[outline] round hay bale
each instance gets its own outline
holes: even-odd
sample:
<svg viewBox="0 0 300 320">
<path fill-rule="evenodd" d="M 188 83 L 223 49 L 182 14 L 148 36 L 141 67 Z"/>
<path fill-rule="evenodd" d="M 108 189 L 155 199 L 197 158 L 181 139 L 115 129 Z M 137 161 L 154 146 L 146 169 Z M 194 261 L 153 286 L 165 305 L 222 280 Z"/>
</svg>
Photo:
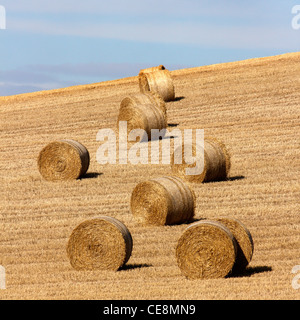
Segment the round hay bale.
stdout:
<svg viewBox="0 0 300 320">
<path fill-rule="evenodd" d="M 170 72 L 167 70 L 159 70 L 154 72 L 146 73 L 140 73 L 139 76 L 139 82 L 140 92 L 144 93 L 147 92 L 151 91 L 156 92 L 162 97 L 165 102 L 172 101 L 175 99 L 175 91 L 173 81 Z"/>
<path fill-rule="evenodd" d="M 158 108 L 152 104 L 141 104 L 135 105 L 129 104 L 121 106 L 119 112 L 118 121 L 127 121 L 127 129 L 128 133 L 134 129 L 141 129 L 145 130 L 148 136 L 148 139 L 151 138 L 151 129 L 157 129 L 161 130 L 167 128 L 167 122 L 166 117 L 162 110 Z"/>
<path fill-rule="evenodd" d="M 160 109 L 166 116 L 166 105 L 164 101 L 160 95 L 158 93 L 154 92 L 147 92 L 143 93 L 139 93 L 130 95 L 126 97 L 121 101 L 120 108 L 131 106 L 133 107 L 142 104 L 151 104 L 155 106 Z"/>
<path fill-rule="evenodd" d="M 164 70 L 165 70 L 165 67 L 163 65 L 159 65 L 159 66 L 147 68 L 145 69 L 141 69 L 139 73 L 139 74 L 144 73 L 150 73 L 155 71 Z"/>
<path fill-rule="evenodd" d="M 139 183 L 134 189 L 131 196 L 131 211 L 137 221 L 143 225 L 169 225 L 183 223 L 189 221 L 193 218 L 195 209 L 195 195 L 191 188 L 182 180 L 177 177 L 166 176 Z"/>
<path fill-rule="evenodd" d="M 234 265 L 236 259 L 237 249 L 236 241 L 229 229 L 219 222 L 206 220 L 194 223 L 185 230 L 179 239 L 176 249 L 176 253 L 177 263 L 183 275 L 190 279 L 198 279 L 221 278 L 225 277 L 230 274 Z"/>
<path fill-rule="evenodd" d="M 243 271 L 247 266 L 250 262 L 252 258 L 254 249 L 254 245 L 252 237 L 250 232 L 245 226 L 245 225 L 238 220 L 233 218 L 219 218 L 215 220 L 226 226 L 232 233 L 236 240 L 237 244 L 237 255 L 235 264 L 233 268 L 233 273 L 239 273 Z"/>
<path fill-rule="evenodd" d="M 38 159 L 38 167 L 40 172 L 44 179 L 51 181 L 62 180 L 66 180 L 77 179 L 84 175 L 87 171 L 90 163 L 90 158 L 88 150 L 80 143 L 76 141 L 72 140 L 58 140 L 60 141 L 55 141 L 49 144 L 41 150 Z"/>
<path fill-rule="evenodd" d="M 127 263 L 131 255 L 133 244 L 131 234 L 125 225 L 117 219 L 105 216 L 100 216 L 83 222 L 74 229 L 69 239 L 67 246 L 67 254 L 73 268 L 77 270 L 109 270 L 116 271 Z"/>
<path fill-rule="evenodd" d="M 191 168 L 195 166 L 195 164 L 189 164 L 185 161 L 184 154 L 184 146 L 178 147 L 174 152 L 171 157 L 171 165 L 173 174 L 183 178 L 190 182 L 199 183 L 205 182 L 226 180 L 228 176 L 231 166 L 230 155 L 227 149 L 223 143 L 214 138 L 206 138 L 204 142 L 204 152 L 200 152 L 200 155 L 197 156 L 197 161 L 203 160 L 201 157 L 204 155 L 204 168 L 201 174 L 190 175 L 186 174 L 186 168 Z M 196 156 L 196 145 L 195 144 L 191 145 L 188 145 L 188 147 L 192 148 L 192 153 L 195 158 Z M 181 154 L 182 159 L 182 163 L 177 164 L 175 160 Z"/>
</svg>

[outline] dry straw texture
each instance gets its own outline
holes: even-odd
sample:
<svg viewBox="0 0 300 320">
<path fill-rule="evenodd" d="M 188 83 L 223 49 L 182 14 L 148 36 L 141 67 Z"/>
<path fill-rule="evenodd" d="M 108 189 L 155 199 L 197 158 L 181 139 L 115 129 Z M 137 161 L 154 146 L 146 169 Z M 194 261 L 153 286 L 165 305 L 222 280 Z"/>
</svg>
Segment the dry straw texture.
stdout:
<svg viewBox="0 0 300 320">
<path fill-rule="evenodd" d="M 210 137 L 205 139 L 204 146 L 204 152 L 199 152 L 198 156 L 196 153 L 196 144 L 177 147 L 171 158 L 171 165 L 173 174 L 186 179 L 187 181 L 198 183 L 214 181 L 226 180 L 228 176 L 230 169 L 231 165 L 230 156 L 228 150 L 222 142 Z M 200 174 L 190 175 L 186 174 L 186 169 L 195 167 L 195 163 L 191 164 L 187 163 L 185 158 L 184 153 L 185 148 L 192 148 L 192 153 L 196 160 L 203 163 L 203 155 L 204 157 L 204 169 Z M 203 151 L 203 149 L 199 148 Z"/>
<path fill-rule="evenodd" d="M 78 270 L 109 270 L 116 271 L 124 265 L 130 258 L 133 246 L 131 234 L 125 225 L 115 218 L 104 216 L 100 216 L 83 222 L 74 229 L 69 239 L 67 246 L 67 253 L 72 267 Z"/>
<path fill-rule="evenodd" d="M 250 232 L 242 222 L 236 219 L 232 218 L 219 218 L 215 220 L 226 226 L 232 233 L 236 240 L 237 244 L 237 256 L 235 264 L 233 270 L 234 273 L 240 273 L 245 270 L 245 269 L 250 262 L 252 258 L 254 249 L 254 245 L 252 237 Z"/>
<path fill-rule="evenodd" d="M 50 181 L 61 180 L 66 180 L 77 179 L 84 175 L 87 171 L 90 163 L 90 158 L 88 150 L 80 143 L 76 141 L 72 140 L 60 140 L 51 143 L 42 149 L 39 155 L 38 160 L 38 167 L 41 174 L 45 179 Z"/>
<path fill-rule="evenodd" d="M 162 97 L 165 102 L 172 101 L 175 99 L 175 91 L 174 87 L 173 80 L 169 71 L 167 70 L 160 70 L 156 71 L 147 73 L 140 73 L 139 76 L 139 83 L 140 91 L 143 93 L 151 91 L 156 92 Z"/>
<path fill-rule="evenodd" d="M 144 225 L 167 225 L 183 223 L 191 220 L 194 216 L 195 204 L 195 196 L 192 190 L 183 180 L 177 177 L 172 177 L 166 176 L 139 183 L 133 190 L 131 198 L 131 211 L 137 221 Z"/>
<path fill-rule="evenodd" d="M 145 130 L 147 134 L 149 139 L 151 138 L 151 129 L 157 129 L 161 130 L 167 128 L 167 122 L 166 117 L 162 110 L 158 108 L 152 104 L 141 104 L 135 105 L 129 104 L 125 104 L 120 107 L 118 121 L 127 121 L 127 127 L 128 133 L 134 129 L 141 129 Z"/>
<path fill-rule="evenodd" d="M 165 70 L 165 67 L 163 65 L 159 65 L 159 66 L 152 67 L 144 69 L 141 69 L 139 73 L 139 74 L 146 73 L 150 73 L 155 71 L 164 70 Z"/>
<path fill-rule="evenodd" d="M 178 241 L 176 249 L 176 256 L 178 265 L 183 275 L 190 279 L 198 279 L 221 278 L 227 276 L 232 270 L 236 259 L 237 249 L 237 245 L 233 235 L 222 223 L 206 220 L 194 223 L 185 230 Z"/>
<path fill-rule="evenodd" d="M 142 93 L 132 94 L 126 97 L 121 101 L 121 105 L 120 106 L 121 108 L 131 106 L 133 107 L 142 104 L 151 104 L 155 106 L 160 109 L 165 115 L 166 113 L 166 105 L 164 101 L 160 95 L 158 93 L 154 92 L 144 92 L 146 93 Z"/>
<path fill-rule="evenodd" d="M 69 300 L 119 300 L 132 299 L 243 300 L 271 299 L 280 300 L 299 300 L 300 290 L 293 290 L 291 283 L 296 274 L 291 273 L 293 266 L 300 264 L 299 174 L 300 168 L 299 125 L 299 92 L 300 52 L 277 56 L 176 71 L 171 72 L 178 95 L 186 98 L 170 105 L 168 112 L 168 123 L 179 123 L 179 128 L 205 129 L 205 134 L 219 137 L 231 150 L 233 156 L 230 178 L 245 176 L 241 179 L 231 179 L 225 183 L 191 184 L 201 204 L 201 211 L 196 210 L 196 219 L 203 215 L 208 219 L 233 216 L 243 222 L 251 232 L 254 242 L 254 254 L 244 276 L 215 279 L 188 281 L 182 274 L 176 262 L 175 249 L 179 238 L 188 224 L 160 227 L 141 227 L 135 220 L 129 209 L 131 192 L 138 183 L 161 176 L 170 175 L 170 169 L 164 165 L 127 165 L 119 164 L 106 166 L 104 174 L 68 183 L 45 183 L 38 171 L 36 157 L 44 146 L 58 137 L 74 137 L 87 146 L 92 158 L 100 145 L 95 137 L 100 128 L 99 119 L 104 127 L 113 127 L 117 120 L 116 108 L 123 98 L 137 90 L 137 77 L 107 82 L 0 98 L 1 127 L 0 142 L 1 147 L 0 158 L 0 218 L 1 222 L 0 243 L 0 264 L 6 268 L 6 290 L 0 290 L 0 300 L 46 299 Z M 66 252 L 67 241 L 73 229 L 81 222 L 90 218 L 89 212 L 98 212 L 101 207 L 101 214 L 115 217 L 126 224 L 133 236 L 134 248 L 127 266 L 120 272 L 79 272 L 71 267 Z M 91 162 L 88 172 L 98 172 L 100 168 L 96 160 Z"/>
</svg>

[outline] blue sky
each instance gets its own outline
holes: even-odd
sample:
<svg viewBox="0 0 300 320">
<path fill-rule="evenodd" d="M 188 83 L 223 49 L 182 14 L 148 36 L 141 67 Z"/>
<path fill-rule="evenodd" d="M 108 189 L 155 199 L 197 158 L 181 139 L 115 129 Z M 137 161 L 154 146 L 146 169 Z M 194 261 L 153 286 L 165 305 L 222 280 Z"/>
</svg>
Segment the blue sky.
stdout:
<svg viewBox="0 0 300 320">
<path fill-rule="evenodd" d="M 300 4 L 300 0 L 266 0 L 262 1 L 204 0 L 112 0 L 108 1 L 96 0 L 44 0 L 0 0 L 0 4 L 6 8 L 6 30 L 0 30 L 0 95 L 7 95 L 65 87 L 73 85 L 91 83 L 137 75 L 141 68 L 161 64 L 171 70 L 280 54 L 290 52 L 300 51 L 300 30 L 294 30 L 291 25 L 293 6 Z"/>
</svg>

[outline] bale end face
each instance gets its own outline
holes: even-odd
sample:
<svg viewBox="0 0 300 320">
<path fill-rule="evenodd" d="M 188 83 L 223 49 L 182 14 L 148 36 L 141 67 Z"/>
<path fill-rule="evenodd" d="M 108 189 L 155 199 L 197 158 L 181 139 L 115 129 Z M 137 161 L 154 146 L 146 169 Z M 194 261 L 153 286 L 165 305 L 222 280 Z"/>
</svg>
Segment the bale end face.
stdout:
<svg viewBox="0 0 300 320">
<path fill-rule="evenodd" d="M 76 227 L 73 231 L 69 239 L 67 246 L 67 254 L 73 268 L 77 270 L 107 270 L 116 271 L 122 267 L 129 259 L 132 251 L 132 237 L 125 225 L 116 219 L 102 216 L 85 221 Z"/>
<path fill-rule="evenodd" d="M 230 274 L 233 268 L 236 258 L 237 249 L 236 246 L 236 242 L 230 230 L 218 222 L 206 220 L 197 222 L 188 227 L 181 236 L 177 244 L 176 253 L 177 263 L 183 275 L 190 279 L 202 279 L 223 278 Z"/>
<path fill-rule="evenodd" d="M 131 211 L 134 216 L 135 220 L 142 225 L 165 225 L 167 221 L 168 212 L 171 206 L 170 200 L 168 197 L 167 191 L 158 183 L 154 181 L 147 181 L 139 184 L 135 187 L 132 193 L 131 198 Z"/>
<path fill-rule="evenodd" d="M 51 181 L 64 180 L 68 180 L 77 179 L 84 175 L 87 171 L 89 166 L 90 160 L 89 152 L 83 145 L 76 141 L 72 140 L 61 140 L 50 143 L 42 149 L 38 157 L 38 167 L 39 171 L 45 180 Z"/>
</svg>

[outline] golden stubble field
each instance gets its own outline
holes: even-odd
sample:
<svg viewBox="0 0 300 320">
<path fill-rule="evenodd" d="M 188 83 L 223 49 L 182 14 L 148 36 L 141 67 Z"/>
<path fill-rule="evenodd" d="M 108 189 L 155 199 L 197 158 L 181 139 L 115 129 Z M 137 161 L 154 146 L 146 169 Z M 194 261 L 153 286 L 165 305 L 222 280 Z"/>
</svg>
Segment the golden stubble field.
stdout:
<svg viewBox="0 0 300 320">
<path fill-rule="evenodd" d="M 252 233 L 255 247 L 253 258 L 245 273 L 241 276 L 210 280 L 187 280 L 182 276 L 175 259 L 175 248 L 179 237 L 187 225 L 159 227 L 141 227 L 134 221 L 129 208 L 131 192 L 137 183 L 147 179 L 172 173 L 168 165 L 98 165 L 95 154 L 101 143 L 96 140 L 97 132 L 103 128 L 115 128 L 120 101 L 128 94 L 139 91 L 137 77 L 52 91 L 8 97 L 0 97 L 0 211 L 0 264 L 6 268 L 6 290 L 0 290 L 0 299 L 300 299 L 300 291 L 292 288 L 293 267 L 300 264 L 300 138 L 300 52 L 286 55 L 173 71 L 177 100 L 167 103 L 168 123 L 180 129 L 191 128 L 205 129 L 205 134 L 222 139 L 232 153 L 232 167 L 229 181 L 193 185 L 197 198 L 196 218 L 235 217 L 242 221 Z M 132 255 L 126 267 L 116 273 L 99 271 L 78 272 L 72 269 L 66 255 L 66 246 L 70 233 L 80 222 L 98 215 L 108 215 L 123 221 L 131 232 L 134 243 Z M 76 181 L 55 183 L 44 181 L 37 170 L 37 157 L 41 149 L 51 141 L 64 138 L 77 139 L 89 149 L 91 162 L 87 177 Z"/>
</svg>

